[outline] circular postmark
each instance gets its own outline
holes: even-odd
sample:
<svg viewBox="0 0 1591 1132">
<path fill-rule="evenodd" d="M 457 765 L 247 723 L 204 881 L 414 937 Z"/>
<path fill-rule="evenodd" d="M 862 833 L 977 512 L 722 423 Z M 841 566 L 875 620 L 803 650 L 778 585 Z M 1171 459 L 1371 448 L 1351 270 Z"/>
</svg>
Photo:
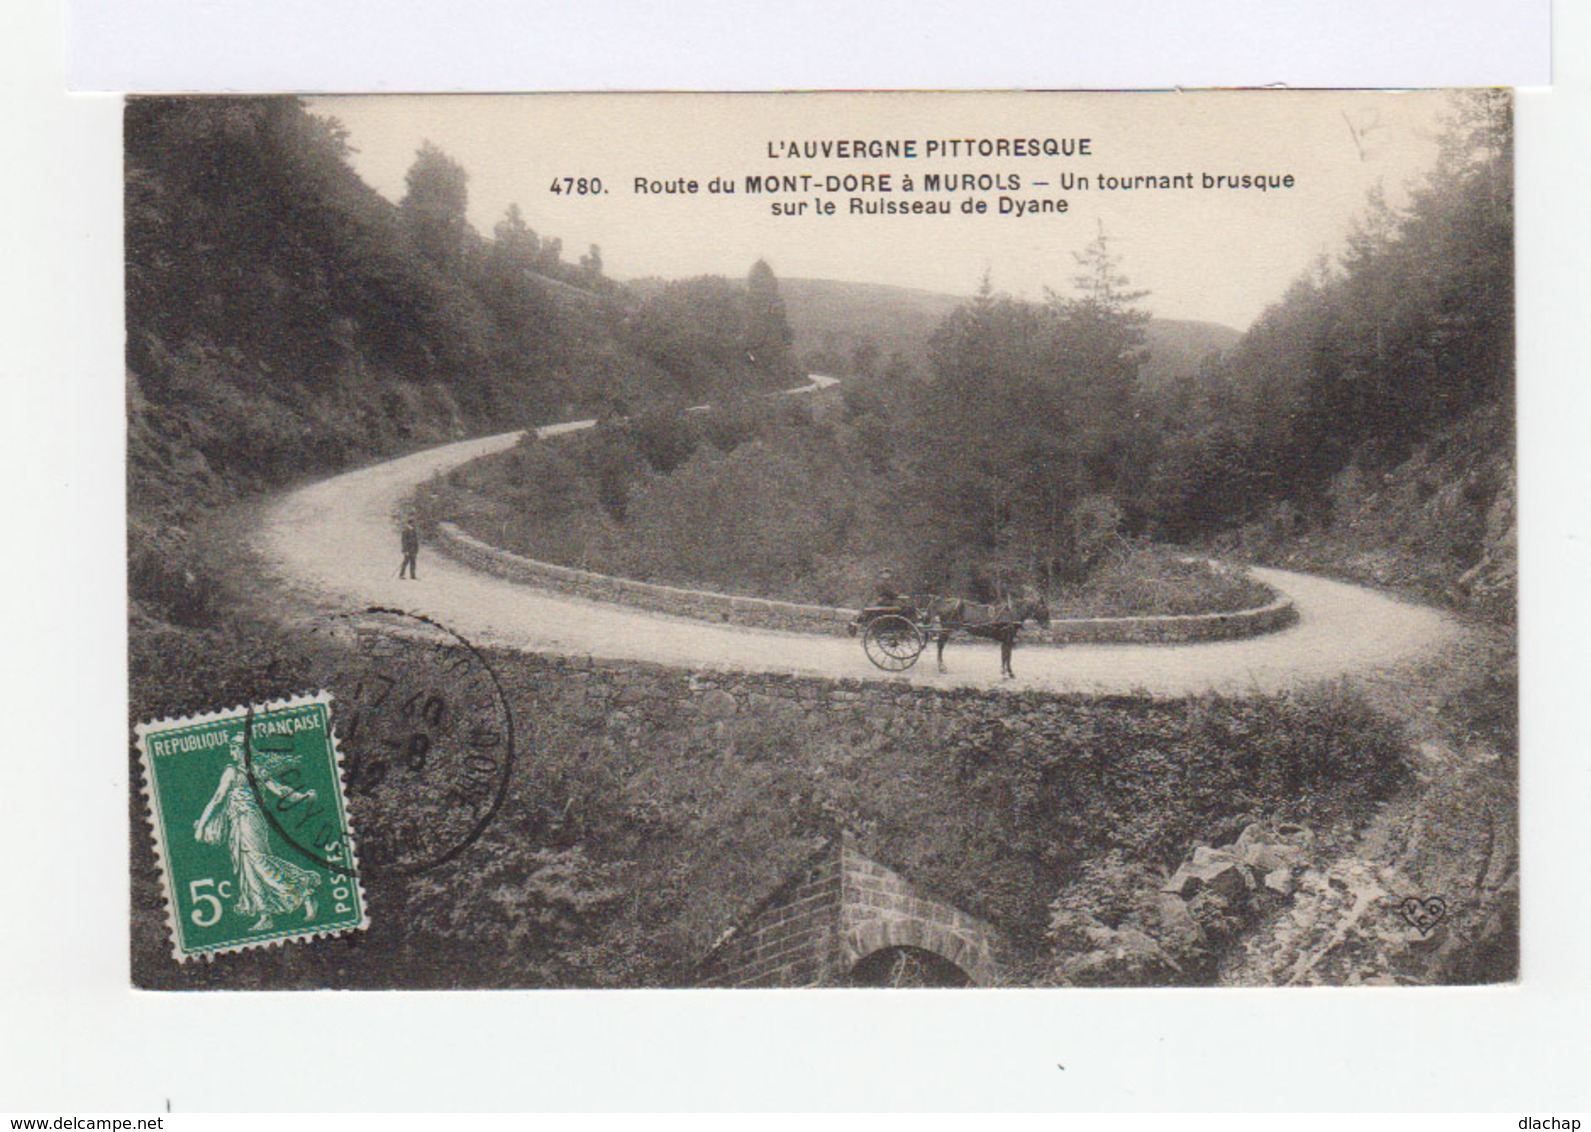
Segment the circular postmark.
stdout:
<svg viewBox="0 0 1591 1132">
<path fill-rule="evenodd" d="M 332 718 L 348 800 L 356 824 L 361 872 L 413 875 L 460 857 L 487 829 L 506 798 L 516 754 L 515 724 L 501 682 L 480 651 L 460 634 L 423 615 L 375 605 L 359 612 L 325 616 L 314 627 L 317 677 L 332 694 Z"/>
</svg>

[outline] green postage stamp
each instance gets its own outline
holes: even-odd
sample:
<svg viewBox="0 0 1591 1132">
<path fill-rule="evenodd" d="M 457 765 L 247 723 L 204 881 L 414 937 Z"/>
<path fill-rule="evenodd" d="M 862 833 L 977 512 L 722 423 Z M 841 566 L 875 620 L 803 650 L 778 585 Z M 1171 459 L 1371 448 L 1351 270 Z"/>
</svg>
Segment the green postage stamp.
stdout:
<svg viewBox="0 0 1591 1132">
<path fill-rule="evenodd" d="M 137 733 L 156 851 L 165 887 L 174 956 L 178 961 L 361 929 L 368 923 L 344 794 L 341 767 L 330 720 L 331 695 L 325 693 L 137 726 Z"/>
</svg>

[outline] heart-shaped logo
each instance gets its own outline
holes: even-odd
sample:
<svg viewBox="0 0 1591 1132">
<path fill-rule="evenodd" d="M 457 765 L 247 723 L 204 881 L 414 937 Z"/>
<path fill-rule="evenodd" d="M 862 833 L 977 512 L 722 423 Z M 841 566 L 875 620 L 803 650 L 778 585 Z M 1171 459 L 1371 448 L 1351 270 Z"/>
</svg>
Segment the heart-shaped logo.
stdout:
<svg viewBox="0 0 1591 1132">
<path fill-rule="evenodd" d="M 1445 918 L 1447 907 L 1445 900 L 1440 897 L 1420 898 L 1411 896 L 1405 899 L 1399 907 L 1400 913 L 1406 921 L 1423 935 L 1428 935 Z"/>
</svg>

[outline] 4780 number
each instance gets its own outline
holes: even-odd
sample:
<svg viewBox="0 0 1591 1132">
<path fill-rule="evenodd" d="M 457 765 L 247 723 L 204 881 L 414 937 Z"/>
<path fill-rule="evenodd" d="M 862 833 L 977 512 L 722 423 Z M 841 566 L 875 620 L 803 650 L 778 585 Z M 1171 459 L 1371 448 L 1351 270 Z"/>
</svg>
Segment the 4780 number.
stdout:
<svg viewBox="0 0 1591 1132">
<path fill-rule="evenodd" d="M 550 186 L 550 193 L 561 195 L 602 195 L 605 191 L 600 177 L 563 177 L 553 179 Z"/>
</svg>

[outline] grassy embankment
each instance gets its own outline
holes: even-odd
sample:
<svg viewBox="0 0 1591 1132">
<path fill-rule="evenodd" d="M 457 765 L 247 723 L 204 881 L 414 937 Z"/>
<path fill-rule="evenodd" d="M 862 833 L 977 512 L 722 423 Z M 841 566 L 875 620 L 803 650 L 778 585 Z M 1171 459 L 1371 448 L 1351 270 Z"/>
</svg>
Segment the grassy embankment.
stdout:
<svg viewBox="0 0 1591 1132">
<path fill-rule="evenodd" d="M 898 498 L 897 485 L 870 461 L 888 435 L 863 422 L 814 418 L 800 403 L 675 418 L 654 417 L 551 440 L 528 439 L 513 450 L 482 458 L 427 485 L 418 498 L 420 513 L 429 521 L 451 520 L 480 540 L 540 560 L 641 580 L 751 596 L 844 606 L 867 603 L 878 569 L 892 565 L 907 590 L 933 589 L 947 580 L 912 578 L 900 565 L 912 561 L 913 511 Z M 1079 579 L 1054 582 L 1049 595 L 1054 617 L 1128 616 L 1228 612 L 1264 605 L 1273 595 L 1240 572 L 1219 570 L 1169 547 L 1115 538 Z"/>
</svg>

